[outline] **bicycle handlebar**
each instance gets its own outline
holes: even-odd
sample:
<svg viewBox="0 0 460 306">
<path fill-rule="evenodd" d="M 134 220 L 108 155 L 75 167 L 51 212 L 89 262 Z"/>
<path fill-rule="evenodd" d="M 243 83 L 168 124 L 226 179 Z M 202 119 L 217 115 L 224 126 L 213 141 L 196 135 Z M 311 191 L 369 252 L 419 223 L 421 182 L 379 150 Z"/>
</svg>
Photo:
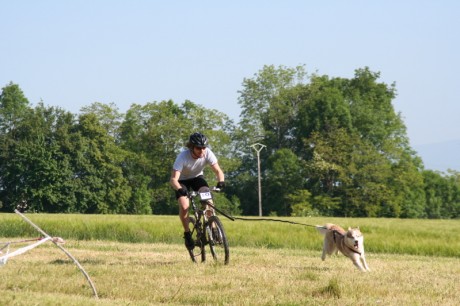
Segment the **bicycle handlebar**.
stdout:
<svg viewBox="0 0 460 306">
<path fill-rule="evenodd" d="M 212 204 L 210 203 L 206 203 L 218 212 L 223 215 L 229 219 L 233 221 L 235 221 L 235 219 L 231 216 L 222 211 L 217 208 Z M 193 200 L 192 198 L 199 196 L 200 192 L 196 191 L 190 191 L 189 194 L 189 198 Z M 210 189 L 210 192 L 220 192 L 221 190 L 220 188 L 214 187 Z"/>
<path fill-rule="evenodd" d="M 190 197 L 194 197 L 198 196 L 200 192 L 196 191 L 189 191 L 189 195 Z M 215 187 L 214 187 L 210 189 L 210 191 L 215 192 L 221 192 L 222 190 L 222 189 Z"/>
</svg>

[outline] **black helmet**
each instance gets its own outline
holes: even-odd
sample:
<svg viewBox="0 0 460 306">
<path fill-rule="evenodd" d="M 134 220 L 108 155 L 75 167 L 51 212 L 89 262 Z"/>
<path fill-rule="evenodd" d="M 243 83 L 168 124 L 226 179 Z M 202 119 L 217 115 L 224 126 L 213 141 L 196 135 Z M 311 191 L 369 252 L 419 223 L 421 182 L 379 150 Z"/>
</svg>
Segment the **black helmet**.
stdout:
<svg viewBox="0 0 460 306">
<path fill-rule="evenodd" d="M 202 147 L 207 147 L 208 143 L 206 136 L 200 133 L 197 132 L 189 136 L 189 143 L 193 145 L 193 146 Z"/>
</svg>

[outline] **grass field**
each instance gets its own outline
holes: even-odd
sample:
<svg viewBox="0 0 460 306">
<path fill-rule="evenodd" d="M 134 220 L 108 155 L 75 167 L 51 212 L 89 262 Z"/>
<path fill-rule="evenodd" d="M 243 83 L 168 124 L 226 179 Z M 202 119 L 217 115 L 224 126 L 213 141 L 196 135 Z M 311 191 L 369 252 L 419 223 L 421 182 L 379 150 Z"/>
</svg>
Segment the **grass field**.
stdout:
<svg viewBox="0 0 460 306">
<path fill-rule="evenodd" d="M 262 305 L 460 305 L 459 289 L 460 277 L 460 220 L 341 219 L 331 218 L 292 218 L 288 220 L 309 224 L 337 223 L 343 226 L 360 226 L 366 237 L 365 244 L 371 273 L 360 273 L 345 256 L 336 256 L 321 262 L 321 237 L 313 228 L 276 222 L 234 221 L 224 220 L 231 246 L 230 264 L 226 266 L 211 263 L 193 264 L 183 246 L 179 221 L 176 216 L 131 216 L 41 215 L 29 214 L 29 218 L 52 236 L 60 236 L 66 240 L 65 248 L 76 257 L 89 274 L 98 291 L 99 299 L 95 299 L 86 280 L 70 259 L 49 241 L 25 254 L 10 259 L 6 265 L 0 267 L 0 305 Z M 36 232 L 16 214 L 0 214 L 0 242 L 37 236 Z"/>
</svg>

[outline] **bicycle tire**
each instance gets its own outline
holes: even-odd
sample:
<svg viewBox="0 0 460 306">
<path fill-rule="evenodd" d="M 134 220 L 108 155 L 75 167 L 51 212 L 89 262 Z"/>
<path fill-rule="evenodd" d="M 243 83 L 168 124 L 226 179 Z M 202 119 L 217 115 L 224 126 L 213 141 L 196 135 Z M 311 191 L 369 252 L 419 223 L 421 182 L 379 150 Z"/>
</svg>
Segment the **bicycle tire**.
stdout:
<svg viewBox="0 0 460 306">
<path fill-rule="evenodd" d="M 207 241 L 209 245 L 210 251 L 215 261 L 224 263 L 225 265 L 229 263 L 229 254 L 230 256 L 228 241 L 223 225 L 220 220 L 217 216 L 211 216 L 208 220 L 206 227 L 206 235 Z"/>
<path fill-rule="evenodd" d="M 191 249 L 187 249 L 190 257 L 193 262 L 195 263 L 197 262 L 196 258 L 201 255 L 201 261 L 204 262 L 206 258 L 205 249 L 205 245 L 203 242 L 202 238 L 198 237 L 198 231 L 195 225 L 197 223 L 196 222 L 195 218 L 190 216 L 189 219 L 189 227 L 192 231 L 194 234 L 195 248 Z"/>
</svg>

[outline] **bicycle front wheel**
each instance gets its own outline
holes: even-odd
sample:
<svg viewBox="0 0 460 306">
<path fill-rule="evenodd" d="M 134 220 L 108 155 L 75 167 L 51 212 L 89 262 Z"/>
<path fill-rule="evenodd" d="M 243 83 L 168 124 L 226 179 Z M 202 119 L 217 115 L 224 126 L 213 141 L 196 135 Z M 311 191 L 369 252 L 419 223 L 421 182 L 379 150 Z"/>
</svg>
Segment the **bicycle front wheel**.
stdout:
<svg viewBox="0 0 460 306">
<path fill-rule="evenodd" d="M 210 249 L 211 253 L 213 257 L 216 262 L 221 262 L 225 264 L 229 264 L 229 247 L 227 237 L 222 224 L 220 220 L 217 216 L 211 216 L 208 220 L 206 228 L 206 236 Z"/>
<path fill-rule="evenodd" d="M 189 219 L 189 227 L 192 231 L 194 233 L 194 237 L 195 247 L 191 249 L 187 249 L 192 261 L 196 263 L 197 262 L 196 258 L 200 256 L 201 256 L 201 261 L 204 262 L 206 257 L 205 250 L 205 245 L 202 238 L 204 236 L 199 234 L 200 231 L 201 233 L 201 228 L 197 227 L 195 218 L 190 216 Z"/>
</svg>

